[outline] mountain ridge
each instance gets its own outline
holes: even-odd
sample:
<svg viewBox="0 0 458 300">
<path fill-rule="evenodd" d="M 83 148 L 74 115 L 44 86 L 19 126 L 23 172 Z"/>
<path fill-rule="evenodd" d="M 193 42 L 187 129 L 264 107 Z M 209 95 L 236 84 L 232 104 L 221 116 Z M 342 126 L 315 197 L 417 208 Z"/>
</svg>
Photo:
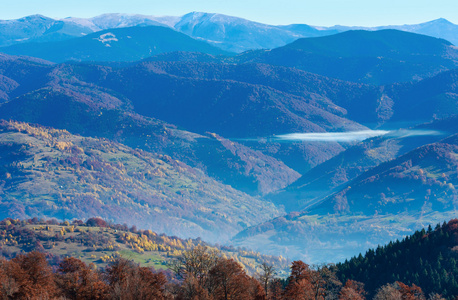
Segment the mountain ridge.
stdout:
<svg viewBox="0 0 458 300">
<path fill-rule="evenodd" d="M 406 82 L 415 81 L 436 75 L 442 71 L 456 68 L 458 64 L 458 49 L 446 40 L 397 30 L 388 29 L 379 31 L 365 31 L 361 30 L 349 31 L 328 36 L 311 38 L 301 38 L 288 45 L 270 50 L 260 50 L 242 53 L 235 57 L 237 62 L 254 62 L 291 67 L 333 78 L 354 82 L 358 82 L 375 85 L 384 85 L 397 82 Z"/>
<path fill-rule="evenodd" d="M 391 25 L 374 27 L 354 26 L 337 26 L 328 27 L 303 24 L 277 25 L 270 25 L 222 14 L 198 12 L 191 12 L 182 16 L 153 16 L 137 14 L 123 14 L 117 13 L 105 14 L 90 18 L 80 18 L 72 17 L 61 19 L 53 19 L 38 15 L 21 18 L 22 23 L 16 24 L 14 20 L 0 20 L 4 25 L 17 26 L 8 28 L 6 32 L 0 32 L 0 46 L 5 46 L 26 41 L 42 41 L 63 40 L 75 37 L 80 37 L 97 31 L 128 26 L 137 26 L 158 25 L 173 28 L 184 33 L 188 32 L 192 37 L 205 40 L 227 51 L 242 52 L 247 50 L 262 49 L 270 49 L 283 46 L 294 41 L 298 38 L 324 36 L 350 30 L 359 29 L 371 31 L 385 29 L 395 29 L 438 37 L 447 39 L 458 46 L 457 32 L 458 26 L 444 19 L 439 19 L 412 25 Z M 42 20 L 42 25 L 35 28 L 30 23 L 24 22 L 33 18 Z M 26 27 L 35 32 L 33 36 L 28 36 L 23 33 Z M 242 38 L 250 35 L 250 39 Z M 223 31 L 229 32 L 234 34 L 227 34 Z"/>
<path fill-rule="evenodd" d="M 24 55 L 41 58 L 58 63 L 71 60 L 82 61 L 121 61 L 128 62 L 137 61 L 160 53 L 178 51 L 207 52 L 210 54 L 230 54 L 204 42 L 193 39 L 188 36 L 173 30 L 167 27 L 156 26 L 136 27 L 128 27 L 109 29 L 89 34 L 83 37 L 74 38 L 62 41 L 35 43 L 26 43 L 0 48 L 2 52 L 15 55 Z"/>
</svg>

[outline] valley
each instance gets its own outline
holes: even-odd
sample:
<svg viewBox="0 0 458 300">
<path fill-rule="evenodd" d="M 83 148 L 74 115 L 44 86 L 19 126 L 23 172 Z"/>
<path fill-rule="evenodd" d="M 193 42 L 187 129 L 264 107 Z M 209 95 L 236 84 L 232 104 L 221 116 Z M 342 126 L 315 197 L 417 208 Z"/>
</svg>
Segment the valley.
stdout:
<svg viewBox="0 0 458 300">
<path fill-rule="evenodd" d="M 339 27 L 321 28 L 305 25 L 273 26 L 217 14 L 192 13 L 179 17 L 160 17 L 114 14 L 87 19 L 72 18 L 60 20 L 39 16 L 2 22 L 0 36 L 0 219 L 87 220 L 94 217 L 184 239 L 189 238 L 249 249 L 291 260 L 302 259 L 310 263 L 342 262 L 350 257 L 411 234 L 416 230 L 456 218 L 458 106 L 458 51 L 451 37 L 456 25 L 438 20 L 413 27 L 347 28 Z M 321 139 L 304 138 L 303 134 L 322 134 Z M 22 22 L 35 28 L 29 36 Z M 438 27 L 434 34 L 427 30 Z"/>
</svg>

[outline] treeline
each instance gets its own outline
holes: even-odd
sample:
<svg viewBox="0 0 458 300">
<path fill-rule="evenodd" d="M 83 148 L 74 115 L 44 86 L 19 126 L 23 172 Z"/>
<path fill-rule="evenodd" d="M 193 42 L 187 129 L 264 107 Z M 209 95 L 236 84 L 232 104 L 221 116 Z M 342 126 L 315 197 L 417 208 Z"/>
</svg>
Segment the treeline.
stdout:
<svg viewBox="0 0 458 300">
<path fill-rule="evenodd" d="M 455 299 L 458 293 L 458 219 L 453 219 L 447 223 L 439 224 L 434 229 L 430 226 L 425 230 L 418 231 L 400 241 L 392 242 L 385 246 L 368 250 L 364 256 L 360 255 L 337 265 L 339 280 L 345 280 L 350 279 L 364 282 L 367 290 L 372 296 L 381 284 L 388 282 L 401 281 L 407 284 L 421 286 L 426 294 L 439 293 L 450 299 Z"/>
<path fill-rule="evenodd" d="M 27 220 L 6 219 L 0 222 L 0 247 L 3 257 L 0 261 L 0 299 L 205 299 L 209 300 L 230 299 L 264 299 L 268 300 L 299 299 L 432 299 L 454 299 L 458 294 L 456 286 L 456 258 L 458 246 L 458 219 L 437 226 L 434 230 L 430 227 L 404 239 L 373 250 L 340 264 L 312 267 L 301 261 L 291 262 L 289 277 L 281 276 L 277 258 L 230 247 L 215 247 L 204 243 L 200 240 L 185 240 L 123 225 L 110 224 L 99 218 L 92 218 L 86 221 L 61 222 L 34 218 Z M 113 254 L 121 244 L 138 253 L 147 253 L 153 249 L 167 253 L 168 271 L 157 271 L 152 267 L 146 267 L 117 255 L 112 255 L 107 259 L 83 261 L 75 257 L 52 254 L 53 249 L 61 249 L 65 243 L 83 245 L 83 253 L 103 253 L 110 247 Z M 244 259 L 251 256 L 255 260 L 247 264 Z"/>
<path fill-rule="evenodd" d="M 159 254 L 166 261 L 181 256 L 183 252 L 192 249 L 198 245 L 202 245 L 210 249 L 221 252 L 225 257 L 230 258 L 241 264 L 250 273 L 256 272 L 256 268 L 260 263 L 265 262 L 280 270 L 288 269 L 288 261 L 282 257 L 268 255 L 242 248 L 218 245 L 213 245 L 203 242 L 200 238 L 194 239 L 182 239 L 178 237 L 158 234 L 150 230 L 144 230 L 138 229 L 134 226 L 129 227 L 125 224 L 113 224 L 96 217 L 85 221 L 77 220 L 60 222 L 55 219 L 42 220 L 37 218 L 21 220 L 16 220 L 9 218 L 0 221 L 0 253 L 4 258 L 11 259 L 17 255 L 33 251 L 46 252 L 53 267 L 64 256 L 73 256 L 81 258 L 87 262 L 91 261 L 98 265 L 105 265 L 107 261 L 119 256 L 118 251 L 128 249 L 136 255 L 152 255 Z M 63 253 L 62 248 L 69 249 Z M 97 257 L 91 259 L 91 255 Z"/>
<path fill-rule="evenodd" d="M 275 269 L 267 264 L 263 264 L 257 276 L 249 276 L 240 264 L 231 259 L 223 258 L 219 253 L 202 246 L 198 246 L 186 252 L 171 265 L 174 275 L 158 272 L 151 268 L 143 267 L 123 258 L 118 258 L 103 269 L 97 269 L 94 264 L 87 264 L 76 258 L 70 257 L 65 258 L 54 269 L 49 265 L 45 254 L 37 251 L 19 255 L 10 260 L 0 259 L 0 299 L 140 299 L 176 299 L 211 300 L 228 299 L 247 300 L 320 299 L 359 300 L 366 299 L 364 284 L 349 279 L 344 285 L 337 279 L 335 266 L 324 266 L 315 270 L 301 261 L 294 261 L 291 266 L 291 273 L 287 280 L 275 278 Z M 409 286 L 399 282 L 381 287 L 373 299 L 426 299 L 421 289 L 415 285 Z M 441 299 L 440 295 L 431 295 L 429 299 Z"/>
</svg>

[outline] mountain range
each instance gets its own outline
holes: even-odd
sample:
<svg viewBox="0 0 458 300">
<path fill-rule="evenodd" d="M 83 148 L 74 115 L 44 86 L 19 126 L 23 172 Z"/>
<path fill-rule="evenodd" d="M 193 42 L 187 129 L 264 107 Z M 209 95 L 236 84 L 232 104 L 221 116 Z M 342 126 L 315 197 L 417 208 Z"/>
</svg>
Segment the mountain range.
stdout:
<svg viewBox="0 0 458 300">
<path fill-rule="evenodd" d="M 342 260 L 368 248 L 405 235 L 422 226 L 453 218 L 456 204 L 457 166 L 457 75 L 458 49 L 447 40 L 393 29 L 367 31 L 351 30 L 327 36 L 283 40 L 289 44 L 269 50 L 254 50 L 235 55 L 241 49 L 219 48 L 215 41 L 237 42 L 229 37 L 239 30 L 239 39 L 245 41 L 250 22 L 218 15 L 193 13 L 182 18 L 108 15 L 90 19 L 67 19 L 58 21 L 39 16 L 6 22 L 0 31 L 12 25 L 23 35 L 21 43 L 11 42 L 14 31 L 8 31 L 0 57 L 0 154 L 1 217 L 28 218 L 36 217 L 68 219 L 98 216 L 119 223 L 133 224 L 180 237 L 201 237 L 212 242 L 226 243 L 315 262 Z M 274 30 L 300 30 L 304 33 L 325 30 L 291 24 Z M 69 37 L 77 26 L 88 28 L 84 35 Z M 256 29 L 268 33 L 272 28 L 258 23 Z M 25 28 L 39 26 L 41 33 Z"/>
<path fill-rule="evenodd" d="M 54 42 L 30 43 L 24 43 L 10 46 L 2 49 L 3 52 L 17 55 L 25 55 L 34 57 L 38 57 L 55 62 L 61 62 L 73 60 L 80 61 L 85 61 L 89 60 L 98 61 L 121 61 L 125 62 L 136 61 L 161 53 L 179 51 L 198 52 L 202 52 L 210 54 L 226 54 L 227 52 L 201 41 L 198 41 L 178 32 L 166 27 L 154 26 L 140 27 L 132 27 L 111 29 L 89 34 L 83 37 L 61 41 Z"/>
<path fill-rule="evenodd" d="M 193 12 L 180 16 L 165 16 L 161 17 L 155 16 L 120 14 L 106 14 L 87 19 L 71 17 L 63 19 L 54 19 L 39 15 L 34 15 L 15 20 L 0 20 L 0 46 L 7 46 L 19 43 L 30 42 L 40 42 L 59 41 L 84 36 L 88 34 L 109 29 L 138 26 L 159 26 L 168 27 L 197 39 L 205 41 L 226 51 L 239 53 L 244 51 L 258 49 L 271 49 L 283 46 L 300 38 L 325 36 L 351 30 L 361 30 L 372 31 L 386 29 L 393 29 L 426 35 L 447 40 L 456 45 L 458 44 L 458 26 L 444 19 L 439 19 L 415 25 L 398 25 L 374 27 L 359 27 L 339 26 L 327 27 L 302 24 L 280 25 L 271 25 L 259 23 L 236 17 L 213 13 Z"/>
<path fill-rule="evenodd" d="M 397 82 L 407 82 L 430 77 L 440 72 L 457 66 L 458 49 L 446 40 L 394 30 L 367 31 L 356 30 L 318 38 L 304 38 L 282 47 L 271 50 L 261 50 L 240 54 L 239 59 L 243 62 L 256 62 L 293 67 L 326 76 L 354 82 L 360 82 L 379 85 Z"/>
</svg>

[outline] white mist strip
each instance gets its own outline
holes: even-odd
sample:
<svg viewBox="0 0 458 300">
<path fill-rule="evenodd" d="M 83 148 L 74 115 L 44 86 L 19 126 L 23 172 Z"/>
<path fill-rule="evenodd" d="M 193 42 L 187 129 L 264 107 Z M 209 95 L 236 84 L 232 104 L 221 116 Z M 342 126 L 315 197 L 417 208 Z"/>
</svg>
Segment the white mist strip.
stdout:
<svg viewBox="0 0 458 300">
<path fill-rule="evenodd" d="M 338 132 L 310 133 L 296 133 L 280 135 L 275 136 L 274 139 L 280 141 L 310 141 L 333 142 L 347 142 L 362 141 L 368 138 L 375 137 L 383 135 L 388 134 L 390 138 L 402 138 L 418 136 L 427 136 L 442 135 L 443 133 L 439 131 L 431 130 L 411 130 L 401 129 L 399 130 L 390 131 L 380 130 L 366 130 L 360 131 Z"/>
<path fill-rule="evenodd" d="M 379 130 L 365 130 L 363 131 L 337 132 L 311 133 L 297 133 L 287 134 L 275 136 L 276 139 L 283 141 L 313 141 L 336 142 L 344 142 L 361 141 L 371 137 L 375 137 L 389 133 L 389 131 Z"/>
</svg>

